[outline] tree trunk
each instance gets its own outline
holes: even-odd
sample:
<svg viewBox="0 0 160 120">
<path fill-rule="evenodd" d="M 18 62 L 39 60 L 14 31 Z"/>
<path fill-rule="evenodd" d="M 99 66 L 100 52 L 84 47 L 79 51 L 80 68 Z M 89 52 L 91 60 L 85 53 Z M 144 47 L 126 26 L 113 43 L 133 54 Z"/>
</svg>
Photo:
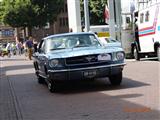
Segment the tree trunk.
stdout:
<svg viewBox="0 0 160 120">
<path fill-rule="evenodd" d="M 18 42 L 19 40 L 19 32 L 18 28 L 15 28 L 15 41 Z"/>
</svg>

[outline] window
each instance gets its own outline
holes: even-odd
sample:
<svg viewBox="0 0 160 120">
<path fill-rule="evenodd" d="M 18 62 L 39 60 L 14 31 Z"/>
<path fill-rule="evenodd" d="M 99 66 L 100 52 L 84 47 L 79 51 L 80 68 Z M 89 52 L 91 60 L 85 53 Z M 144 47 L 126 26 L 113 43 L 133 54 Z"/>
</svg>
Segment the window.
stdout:
<svg viewBox="0 0 160 120">
<path fill-rule="evenodd" d="M 67 28 L 68 24 L 68 18 L 66 16 L 65 20 L 66 24 L 65 22 Z"/>
<path fill-rule="evenodd" d="M 61 18 L 59 19 L 60 23 L 60 26 L 63 26 L 63 19 Z"/>
<path fill-rule="evenodd" d="M 128 23 L 129 25 L 130 21 L 130 17 L 126 17 L 126 23 Z"/>
<path fill-rule="evenodd" d="M 76 47 L 91 47 L 96 46 L 96 47 L 100 46 L 100 43 L 99 42 L 94 35 L 90 34 L 81 34 L 79 35 L 68 35 L 64 36 L 52 37 L 48 39 L 47 38 L 46 45 L 46 52 L 49 52 L 55 50 L 59 50 L 71 48 Z"/>
<path fill-rule="evenodd" d="M 67 14 L 68 11 L 67 4 L 65 4 L 65 11 Z"/>
<path fill-rule="evenodd" d="M 67 26 L 64 24 L 66 24 L 65 19 L 63 16 L 63 26 Z"/>
<path fill-rule="evenodd" d="M 59 19 L 60 23 L 59 22 L 60 27 L 67 27 L 68 25 L 68 18 L 67 17 L 63 17 Z"/>
<path fill-rule="evenodd" d="M 145 22 L 148 22 L 149 20 L 149 11 L 147 11 L 145 15 Z"/>
<path fill-rule="evenodd" d="M 144 19 L 144 14 L 142 12 L 140 15 L 140 23 L 143 23 Z"/>
</svg>

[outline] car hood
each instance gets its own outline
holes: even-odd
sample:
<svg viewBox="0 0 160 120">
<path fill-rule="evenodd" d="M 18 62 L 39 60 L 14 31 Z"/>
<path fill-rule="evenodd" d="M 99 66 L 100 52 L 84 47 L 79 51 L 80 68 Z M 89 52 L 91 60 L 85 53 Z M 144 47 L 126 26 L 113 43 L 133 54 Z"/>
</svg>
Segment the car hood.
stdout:
<svg viewBox="0 0 160 120">
<path fill-rule="evenodd" d="M 104 47 L 103 48 L 101 47 L 97 48 L 99 47 L 89 47 L 91 48 L 86 47 L 84 48 L 77 48 L 69 49 L 61 50 L 53 51 L 48 53 L 48 58 L 52 59 L 57 58 L 64 58 L 73 57 L 85 55 L 101 54 L 106 53 L 110 53 L 119 51 L 123 51 L 123 49 L 121 48 L 114 47 L 110 48 Z"/>
</svg>

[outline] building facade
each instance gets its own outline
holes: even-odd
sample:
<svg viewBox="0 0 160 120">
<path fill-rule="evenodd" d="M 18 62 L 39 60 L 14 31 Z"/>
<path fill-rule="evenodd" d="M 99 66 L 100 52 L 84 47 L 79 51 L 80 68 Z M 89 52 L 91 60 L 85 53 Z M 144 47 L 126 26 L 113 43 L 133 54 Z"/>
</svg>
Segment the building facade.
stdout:
<svg viewBox="0 0 160 120">
<path fill-rule="evenodd" d="M 11 42 L 15 41 L 14 32 L 14 28 L 12 28 L 12 27 L 1 24 L 0 25 L 0 40 L 1 44 L 3 42 Z"/>
</svg>

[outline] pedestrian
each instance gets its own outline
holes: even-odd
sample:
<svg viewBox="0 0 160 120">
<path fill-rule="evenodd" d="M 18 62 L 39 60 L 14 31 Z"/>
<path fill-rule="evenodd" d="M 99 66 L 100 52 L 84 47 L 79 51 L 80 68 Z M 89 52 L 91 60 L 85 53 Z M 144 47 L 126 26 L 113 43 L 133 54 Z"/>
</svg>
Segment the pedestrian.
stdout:
<svg viewBox="0 0 160 120">
<path fill-rule="evenodd" d="M 32 60 L 32 56 L 33 50 L 32 51 L 33 47 L 33 39 L 34 38 L 30 37 L 29 38 L 26 42 L 27 51 L 29 60 Z"/>
<path fill-rule="evenodd" d="M 34 37 L 33 40 L 33 44 L 34 52 L 37 52 L 37 48 L 38 42 Z"/>
<path fill-rule="evenodd" d="M 18 41 L 16 44 L 17 52 L 18 55 L 21 55 L 22 53 L 22 43 Z"/>
<path fill-rule="evenodd" d="M 13 42 L 11 44 L 12 48 L 11 46 L 12 49 L 11 50 L 12 55 L 16 55 L 16 49 L 17 51 L 16 44 L 17 43 Z"/>
<path fill-rule="evenodd" d="M 6 55 L 9 57 L 11 57 L 11 52 L 12 48 L 11 43 L 8 43 L 6 47 Z M 5 54 L 4 53 L 4 55 L 5 55 Z"/>
</svg>

